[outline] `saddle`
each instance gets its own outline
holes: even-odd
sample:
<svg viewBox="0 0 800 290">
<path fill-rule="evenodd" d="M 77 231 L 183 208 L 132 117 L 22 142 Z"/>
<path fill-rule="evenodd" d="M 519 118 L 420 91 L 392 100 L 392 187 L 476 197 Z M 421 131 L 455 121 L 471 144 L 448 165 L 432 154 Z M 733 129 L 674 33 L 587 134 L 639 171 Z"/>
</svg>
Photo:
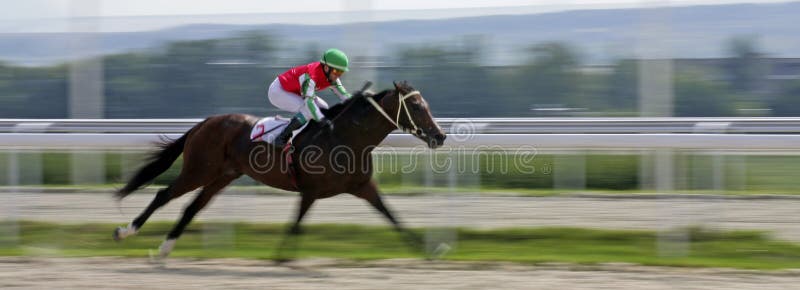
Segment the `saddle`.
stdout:
<svg viewBox="0 0 800 290">
<path fill-rule="evenodd" d="M 266 117 L 259 120 L 253 127 L 250 134 L 251 141 L 256 142 L 263 142 L 272 143 L 275 139 L 284 129 L 289 123 L 290 119 L 277 115 L 273 117 Z M 308 125 L 308 122 L 293 132 L 292 139 Z"/>
</svg>

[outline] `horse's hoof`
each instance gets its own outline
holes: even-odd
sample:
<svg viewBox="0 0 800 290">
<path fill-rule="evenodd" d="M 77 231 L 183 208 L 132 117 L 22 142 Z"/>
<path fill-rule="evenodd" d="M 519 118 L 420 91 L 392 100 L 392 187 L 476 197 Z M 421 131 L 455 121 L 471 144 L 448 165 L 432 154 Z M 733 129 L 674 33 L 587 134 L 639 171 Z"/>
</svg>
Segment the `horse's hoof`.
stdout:
<svg viewBox="0 0 800 290">
<path fill-rule="evenodd" d="M 119 227 L 115 229 L 112 235 L 114 241 L 119 242 L 123 239 L 120 234 L 120 229 Z"/>
<path fill-rule="evenodd" d="M 444 257 L 447 253 L 451 251 L 452 248 L 446 243 L 442 242 L 433 250 L 430 256 L 434 257 L 432 258 L 438 260 Z"/>
<path fill-rule="evenodd" d="M 290 258 L 278 257 L 279 258 L 274 258 L 271 260 L 275 263 L 274 264 L 278 266 L 283 265 L 292 261 L 294 260 Z"/>
<path fill-rule="evenodd" d="M 164 266 L 166 263 L 166 259 L 159 254 L 154 254 L 154 252 L 152 249 L 148 250 L 149 258 L 149 263 L 153 265 L 160 266 Z"/>
<path fill-rule="evenodd" d="M 164 259 L 168 257 L 172 251 L 175 245 L 176 241 L 176 239 L 168 239 L 163 242 L 159 248 L 159 251 L 158 256 L 160 259 Z"/>
<path fill-rule="evenodd" d="M 130 225 L 126 227 L 117 227 L 112 235 L 115 241 L 119 241 L 137 233 L 137 229 Z"/>
<path fill-rule="evenodd" d="M 304 231 L 301 227 L 292 227 L 288 232 L 289 235 L 296 236 L 301 235 L 305 232 Z"/>
</svg>

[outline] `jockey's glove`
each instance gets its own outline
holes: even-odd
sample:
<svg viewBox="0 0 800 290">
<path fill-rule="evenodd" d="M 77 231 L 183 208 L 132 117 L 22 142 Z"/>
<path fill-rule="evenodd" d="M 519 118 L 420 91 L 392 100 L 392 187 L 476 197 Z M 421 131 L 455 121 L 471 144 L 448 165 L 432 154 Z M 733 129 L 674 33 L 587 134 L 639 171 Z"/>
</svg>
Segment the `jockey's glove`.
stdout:
<svg viewBox="0 0 800 290">
<path fill-rule="evenodd" d="M 334 129 L 334 125 L 332 121 L 330 119 L 324 118 L 326 119 L 321 120 L 322 125 L 326 127 L 330 130 L 332 131 Z"/>
</svg>

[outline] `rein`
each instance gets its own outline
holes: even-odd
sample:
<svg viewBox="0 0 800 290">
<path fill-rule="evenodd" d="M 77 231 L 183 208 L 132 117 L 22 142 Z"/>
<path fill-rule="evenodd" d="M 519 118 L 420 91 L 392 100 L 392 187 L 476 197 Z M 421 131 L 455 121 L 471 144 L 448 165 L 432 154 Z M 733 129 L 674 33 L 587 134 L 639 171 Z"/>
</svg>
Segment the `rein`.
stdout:
<svg viewBox="0 0 800 290">
<path fill-rule="evenodd" d="M 411 134 L 418 137 L 423 135 L 423 133 L 415 123 L 408 108 L 408 105 L 406 105 L 405 100 L 411 96 L 419 94 L 419 91 L 413 91 L 403 95 L 398 91 L 398 99 L 399 103 L 395 121 L 388 114 L 370 95 L 367 99 L 372 105 L 383 117 L 397 128 L 403 131 Z M 412 127 L 408 128 L 400 125 L 400 117 L 401 111 L 405 111 L 407 117 Z"/>
</svg>

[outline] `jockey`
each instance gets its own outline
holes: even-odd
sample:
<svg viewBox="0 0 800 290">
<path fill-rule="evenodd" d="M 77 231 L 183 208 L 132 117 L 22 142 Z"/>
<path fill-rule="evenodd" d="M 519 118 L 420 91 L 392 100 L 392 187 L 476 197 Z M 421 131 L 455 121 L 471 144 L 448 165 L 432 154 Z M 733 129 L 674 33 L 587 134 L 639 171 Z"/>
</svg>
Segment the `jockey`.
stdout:
<svg viewBox="0 0 800 290">
<path fill-rule="evenodd" d="M 283 110 L 296 113 L 287 126 L 275 139 L 273 143 L 278 147 L 284 147 L 291 137 L 293 131 L 299 128 L 311 118 L 332 127 L 332 122 L 321 113 L 320 108 L 328 108 L 327 102 L 315 95 L 316 91 L 323 90 L 332 86 L 331 90 L 342 100 L 346 100 L 351 96 L 344 88 L 339 78 L 343 73 L 348 71 L 348 57 L 340 50 L 333 48 L 326 50 L 320 61 L 292 68 L 278 76 L 271 84 L 268 90 L 268 98 L 273 105 Z"/>
</svg>

